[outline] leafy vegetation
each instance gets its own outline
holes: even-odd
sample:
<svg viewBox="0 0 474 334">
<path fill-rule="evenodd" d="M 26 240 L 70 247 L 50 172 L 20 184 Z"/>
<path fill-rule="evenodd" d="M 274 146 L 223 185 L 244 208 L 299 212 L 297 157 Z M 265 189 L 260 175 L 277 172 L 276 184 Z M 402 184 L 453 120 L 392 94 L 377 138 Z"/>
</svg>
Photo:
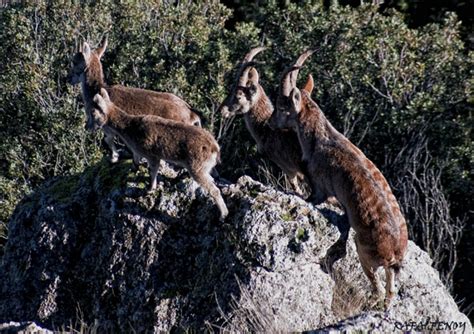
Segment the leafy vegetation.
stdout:
<svg viewBox="0 0 474 334">
<path fill-rule="evenodd" d="M 223 148 L 221 174 L 230 179 L 246 174 L 265 180 L 265 173 L 257 172 L 262 161 L 242 121 L 224 122 L 215 111 L 225 96 L 233 78 L 232 69 L 249 48 L 262 43 L 271 48 L 257 57 L 262 62 L 257 65 L 263 85 L 270 94 L 274 93 L 281 71 L 308 47 L 317 50 L 300 74 L 301 81 L 311 72 L 316 82 L 313 96 L 332 123 L 362 149 L 387 177 L 402 205 L 409 221 L 411 237 L 432 255 L 449 285 L 452 279 L 462 224 L 473 205 L 472 156 L 472 74 L 473 56 L 466 49 L 459 35 L 460 24 L 453 14 L 447 15 L 442 23 L 431 23 L 416 29 L 410 28 L 398 12 L 380 14 L 375 6 L 363 5 L 356 8 L 337 6 L 327 8 L 316 3 L 278 5 L 274 0 L 245 11 L 244 21 L 235 21 L 230 10 L 216 1 L 178 3 L 147 1 L 118 3 L 106 0 L 99 3 L 53 2 L 39 1 L 34 4 L 16 4 L 0 10 L 0 135 L 2 139 L 0 143 L 0 239 L 5 233 L 5 225 L 15 206 L 22 197 L 47 179 L 57 175 L 75 175 L 101 159 L 100 135 L 92 135 L 84 131 L 84 116 L 79 90 L 66 84 L 66 76 L 72 55 L 84 39 L 96 45 L 106 33 L 110 43 L 103 60 L 107 82 L 172 92 L 181 96 L 208 118 L 207 126 L 216 136 Z"/>
</svg>

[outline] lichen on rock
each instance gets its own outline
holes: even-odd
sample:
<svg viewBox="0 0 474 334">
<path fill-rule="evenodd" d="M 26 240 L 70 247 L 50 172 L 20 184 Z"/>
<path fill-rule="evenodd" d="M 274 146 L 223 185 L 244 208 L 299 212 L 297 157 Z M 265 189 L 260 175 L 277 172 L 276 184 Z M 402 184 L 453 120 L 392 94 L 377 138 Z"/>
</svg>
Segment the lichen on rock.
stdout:
<svg viewBox="0 0 474 334">
<path fill-rule="evenodd" d="M 143 184 L 148 184 L 148 173 L 142 168 L 136 173 L 130 171 L 131 164 L 128 160 L 112 166 L 104 161 L 79 175 L 54 179 L 19 204 L 9 224 L 10 236 L 0 266 L 0 322 L 19 321 L 33 321 L 46 326 L 69 326 L 80 315 L 82 322 L 92 324 L 103 330 L 149 332 L 180 330 L 226 329 L 240 331 L 299 331 L 323 328 L 343 328 L 345 320 L 359 317 L 367 328 L 394 329 L 396 323 L 428 318 L 465 322 L 468 332 L 470 325 L 442 284 L 426 253 L 410 242 L 405 266 L 401 272 L 397 295 L 389 311 L 367 310 L 369 284 L 360 267 L 352 238 L 348 242 L 346 255 L 336 261 L 328 273 L 327 266 L 328 255 L 341 237 L 337 227 L 344 218 L 343 213 L 327 204 L 315 207 L 295 195 L 283 193 L 244 176 L 232 184 L 220 184 L 230 214 L 225 222 L 220 224 L 218 209 L 186 173 L 165 169 L 159 180 L 156 192 L 148 195 Z"/>
</svg>

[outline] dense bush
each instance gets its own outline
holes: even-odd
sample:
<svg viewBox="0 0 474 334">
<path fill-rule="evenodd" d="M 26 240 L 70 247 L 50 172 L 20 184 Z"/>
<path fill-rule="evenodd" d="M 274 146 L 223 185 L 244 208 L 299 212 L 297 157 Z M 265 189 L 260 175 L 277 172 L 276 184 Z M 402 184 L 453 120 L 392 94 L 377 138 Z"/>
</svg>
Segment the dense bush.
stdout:
<svg viewBox="0 0 474 334">
<path fill-rule="evenodd" d="M 48 177 L 77 173 L 100 158 L 99 136 L 92 136 L 83 130 L 83 114 L 78 91 L 65 84 L 65 79 L 71 55 L 84 38 L 95 45 L 105 33 L 109 36 L 109 47 L 103 59 L 107 82 L 173 92 L 181 96 L 206 116 L 209 128 L 214 131 L 223 148 L 222 175 L 232 179 L 244 173 L 269 180 L 268 169 L 256 152 L 255 147 L 241 120 L 230 123 L 221 121 L 215 110 L 226 94 L 232 76 L 231 69 L 250 47 L 262 43 L 271 48 L 257 57 L 264 62 L 258 65 L 264 86 L 270 94 L 275 91 L 280 73 L 303 49 L 312 48 L 318 50 L 307 62 L 300 78 L 311 72 L 316 78 L 314 97 L 333 124 L 364 150 L 388 178 L 402 204 L 409 221 L 411 237 L 429 252 L 443 272 L 447 285 L 451 282 L 462 219 L 473 205 L 472 160 L 472 110 L 468 98 L 472 83 L 469 72 L 473 59 L 458 36 L 459 24 L 452 14 L 441 24 L 432 24 L 411 30 L 397 12 L 383 16 L 372 6 L 323 8 L 316 4 L 278 6 L 273 0 L 245 12 L 246 22 L 235 22 L 227 28 L 231 12 L 217 1 L 180 3 L 149 1 L 118 3 L 110 0 L 97 3 L 65 3 L 41 1 L 34 5 L 16 5 L 0 11 L 0 107 L 1 133 L 0 220 L 5 222 L 20 198 Z"/>
</svg>

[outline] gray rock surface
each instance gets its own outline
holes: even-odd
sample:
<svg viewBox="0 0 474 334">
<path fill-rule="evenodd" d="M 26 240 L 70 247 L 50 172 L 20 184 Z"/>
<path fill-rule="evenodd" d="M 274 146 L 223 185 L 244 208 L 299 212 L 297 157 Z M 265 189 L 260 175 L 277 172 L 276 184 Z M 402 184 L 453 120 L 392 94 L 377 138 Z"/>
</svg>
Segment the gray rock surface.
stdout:
<svg viewBox="0 0 474 334">
<path fill-rule="evenodd" d="M 37 323 L 31 322 L 21 322 L 23 323 L 15 322 L 10 322 L 6 323 L 0 324 L 0 333 L 8 334 L 21 333 L 19 334 L 26 333 L 49 334 L 53 334 L 53 331 L 48 330 L 41 327 L 36 324 Z"/>
<path fill-rule="evenodd" d="M 143 168 L 137 173 L 129 172 L 130 162 L 121 162 L 113 167 L 102 161 L 79 175 L 54 179 L 19 204 L 9 224 L 9 239 L 0 266 L 0 323 L 12 321 L 34 321 L 49 328 L 66 328 L 75 323 L 88 324 L 99 330 L 150 332 L 171 329 L 280 331 L 376 329 L 382 332 L 392 331 L 412 322 L 436 320 L 464 324 L 464 333 L 472 332 L 471 325 L 442 284 L 427 254 L 410 242 L 405 266 L 401 272 L 398 293 L 389 311 L 367 310 L 369 284 L 360 267 L 351 236 L 347 246 L 347 255 L 336 261 L 328 273 L 326 264 L 342 255 L 337 227 L 344 219 L 340 211 L 326 204 L 316 207 L 293 195 L 281 192 L 243 176 L 234 184 L 220 186 L 231 214 L 224 223 L 219 223 L 219 211 L 186 174 L 180 175 L 172 171 L 165 172 L 154 195 L 146 195 L 147 174 Z"/>
</svg>

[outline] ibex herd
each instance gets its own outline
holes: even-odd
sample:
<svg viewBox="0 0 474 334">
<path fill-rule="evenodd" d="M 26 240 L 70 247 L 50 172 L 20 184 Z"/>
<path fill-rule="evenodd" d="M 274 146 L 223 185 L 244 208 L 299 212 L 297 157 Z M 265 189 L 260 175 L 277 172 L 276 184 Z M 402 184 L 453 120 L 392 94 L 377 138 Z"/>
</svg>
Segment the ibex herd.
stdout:
<svg viewBox="0 0 474 334">
<path fill-rule="evenodd" d="M 302 90 L 297 87 L 298 72 L 313 51 L 306 51 L 282 74 L 275 108 L 259 81 L 259 75 L 252 59 L 266 48 L 258 47 L 246 54 L 238 71 L 235 84 L 219 109 L 223 117 L 242 114 L 247 128 L 257 145 L 258 151 L 268 157 L 288 176 L 295 191 L 303 195 L 298 183 L 305 182 L 312 192 L 306 200 L 315 204 L 319 204 L 334 196 L 345 210 L 350 226 L 354 229 L 356 246 L 362 268 L 373 287 L 371 302 L 376 303 L 381 299 L 381 289 L 375 274 L 378 267 L 384 267 L 386 280 L 385 309 L 389 306 L 395 292 L 394 281 L 403 261 L 407 246 L 407 227 L 399 206 L 385 178 L 373 163 L 354 145 L 331 125 L 311 96 L 314 84 L 311 74 Z M 219 209 L 221 220 L 226 218 L 228 211 L 222 196 L 211 175 L 211 171 L 220 160 L 220 148 L 213 136 L 201 126 L 200 118 L 185 101 L 173 94 L 126 87 L 118 85 L 109 86 L 105 84 L 101 61 L 107 45 L 106 39 L 101 46 L 93 51 L 86 42 L 72 60 L 72 69 L 69 76 L 71 85 L 81 83 L 87 119 L 86 129 L 90 131 L 103 130 L 106 142 L 112 151 L 111 163 L 118 162 L 119 155 L 114 143 L 114 137 L 120 138 L 133 154 L 133 161 L 136 166 L 143 157 L 149 165 L 150 183 L 150 193 L 156 188 L 156 179 L 161 159 L 186 168 L 196 182 L 209 193 Z"/>
</svg>

